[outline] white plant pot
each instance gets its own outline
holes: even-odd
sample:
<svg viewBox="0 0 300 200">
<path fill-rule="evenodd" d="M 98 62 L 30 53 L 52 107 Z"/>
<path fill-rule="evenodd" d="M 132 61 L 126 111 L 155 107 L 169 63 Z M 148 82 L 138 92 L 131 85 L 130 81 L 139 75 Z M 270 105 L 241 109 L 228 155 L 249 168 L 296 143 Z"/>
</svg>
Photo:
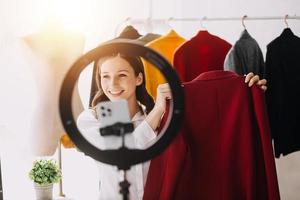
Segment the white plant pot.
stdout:
<svg viewBox="0 0 300 200">
<path fill-rule="evenodd" d="M 34 183 L 34 187 L 36 192 L 36 200 L 52 200 L 53 198 L 53 184 L 43 185 L 41 185 Z"/>
</svg>

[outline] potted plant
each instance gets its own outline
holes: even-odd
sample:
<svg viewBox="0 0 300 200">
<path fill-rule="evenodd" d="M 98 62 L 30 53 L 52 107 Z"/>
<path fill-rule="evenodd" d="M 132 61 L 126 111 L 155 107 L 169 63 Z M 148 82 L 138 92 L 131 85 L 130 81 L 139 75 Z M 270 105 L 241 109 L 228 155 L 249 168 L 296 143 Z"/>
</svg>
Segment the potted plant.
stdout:
<svg viewBox="0 0 300 200">
<path fill-rule="evenodd" d="M 29 176 L 31 180 L 33 180 L 36 193 L 37 200 L 52 200 L 53 194 L 53 184 L 58 182 L 61 178 L 61 171 L 59 167 L 56 162 L 56 161 L 53 160 L 41 159 L 40 160 L 36 160 L 33 162 L 33 166 L 29 173 Z"/>
</svg>

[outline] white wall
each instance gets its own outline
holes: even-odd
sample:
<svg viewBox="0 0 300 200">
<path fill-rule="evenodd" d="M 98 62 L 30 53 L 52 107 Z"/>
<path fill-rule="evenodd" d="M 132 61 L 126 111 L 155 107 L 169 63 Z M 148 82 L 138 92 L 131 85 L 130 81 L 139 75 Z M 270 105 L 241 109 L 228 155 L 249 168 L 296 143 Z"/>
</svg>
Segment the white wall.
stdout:
<svg viewBox="0 0 300 200">
<path fill-rule="evenodd" d="M 268 16 L 300 15 L 300 3 L 296 0 L 254 0 L 250 1 L 234 0 L 223 1 L 211 0 L 128 0 L 59 0 L 61 12 L 50 7 L 55 8 L 55 3 L 49 4 L 50 0 L 41 1 L 37 0 L 0 0 L 0 72 L 0 80 L 1 102 L 0 109 L 0 125 L 2 130 L 0 134 L 1 155 L 6 162 L 3 166 L 19 166 L 14 170 L 18 177 L 6 168 L 4 176 L 4 190 L 7 189 L 5 194 L 7 200 L 17 200 L 16 194 L 12 192 L 13 183 L 10 178 L 16 176 L 16 180 L 21 181 L 24 187 L 19 187 L 21 195 L 30 195 L 28 191 L 32 188 L 26 174 L 33 158 L 29 153 L 28 128 L 28 121 L 32 115 L 31 111 L 37 99 L 33 78 L 28 66 L 18 46 L 18 38 L 39 30 L 50 15 L 56 12 L 56 16 L 66 16 L 65 23 L 76 29 L 86 36 L 86 52 L 101 42 L 113 38 L 118 31 L 127 24 L 122 24 L 117 31 L 118 24 L 128 17 L 135 18 L 146 18 L 150 16 L 154 18 L 185 17 L 241 17 L 246 14 L 251 17 Z M 85 192 L 92 194 L 91 190 L 96 187 L 92 174 L 96 173 L 93 162 L 73 149 L 63 151 L 65 158 L 65 194 L 75 197 L 82 197 Z M 277 167 L 282 199 L 293 200 L 299 199 L 298 194 L 300 187 L 300 153 L 298 152 L 277 160 Z M 266 46 L 269 42 L 280 34 L 285 26 L 284 22 L 279 20 L 273 21 L 246 21 L 245 23 L 249 33 L 257 40 L 265 55 Z M 238 38 L 242 29 L 241 21 L 220 21 L 218 22 L 203 22 L 209 32 L 225 39 L 233 44 Z M 194 35 L 201 29 L 199 22 L 171 22 L 171 26 L 180 34 L 188 39 Z M 289 25 L 295 34 L 300 35 L 300 20 L 289 20 Z M 74 176 L 78 176 L 78 171 L 82 174 L 88 171 L 86 178 L 82 177 L 83 183 L 74 183 Z M 82 87 L 81 93 L 85 95 L 83 100 L 87 105 L 88 95 L 87 87 Z M 153 25 L 153 32 L 163 30 L 161 25 Z M 82 85 L 89 86 L 88 78 L 82 78 Z M 4 148 L 3 138 L 6 138 L 6 145 L 17 148 Z M 90 179 L 90 186 L 85 187 Z M 140 29 L 143 34 L 144 28 Z M 86 74 L 92 72 L 87 70 Z M 77 189 L 82 186 L 81 190 Z"/>
</svg>

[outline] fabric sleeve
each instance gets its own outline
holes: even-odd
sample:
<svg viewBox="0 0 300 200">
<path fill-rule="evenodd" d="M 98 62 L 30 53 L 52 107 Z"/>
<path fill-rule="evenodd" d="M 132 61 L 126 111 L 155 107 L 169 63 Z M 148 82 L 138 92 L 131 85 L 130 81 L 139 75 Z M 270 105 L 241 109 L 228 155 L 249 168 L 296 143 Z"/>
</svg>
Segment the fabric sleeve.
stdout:
<svg viewBox="0 0 300 200">
<path fill-rule="evenodd" d="M 263 163 L 264 169 L 259 169 L 265 171 L 266 178 L 265 180 L 267 187 L 268 191 L 267 192 L 269 199 L 275 200 L 279 200 L 280 198 L 277 176 L 275 163 L 274 156 L 271 139 L 269 123 L 267 113 L 265 101 L 265 97 L 261 89 L 255 86 L 256 87 L 251 87 L 253 100 L 254 104 L 254 110 L 257 121 L 260 139 L 262 149 L 261 156 L 263 157 L 264 165 Z"/>
<path fill-rule="evenodd" d="M 184 59 L 185 57 L 183 53 L 184 49 L 183 50 L 184 46 L 179 47 L 174 54 L 173 62 L 174 68 L 178 75 L 181 81 L 181 82 L 185 82 L 186 81 L 186 77 L 185 70 L 186 70 L 185 65 L 185 59 Z"/>
<path fill-rule="evenodd" d="M 166 81 L 162 73 L 156 67 L 145 60 L 143 58 L 144 70 L 145 72 L 146 88 L 149 94 L 155 99 L 157 95 L 157 89 L 158 85 L 165 83 L 166 83 Z M 159 49 L 155 48 L 151 46 L 147 46 L 149 47 L 160 53 Z"/>
<path fill-rule="evenodd" d="M 271 132 L 272 137 L 276 142 L 279 134 L 277 133 L 280 129 L 280 125 L 282 120 L 281 121 L 280 116 L 282 116 L 283 94 L 282 78 L 281 77 L 283 73 L 280 72 L 280 65 L 279 67 L 280 62 L 276 59 L 279 59 L 275 53 L 276 52 L 273 52 L 271 48 L 267 47 L 266 61 L 266 65 L 265 67 L 266 71 L 266 75 L 267 85 L 268 88 L 266 92 L 266 100 L 268 113 L 270 122 Z M 276 154 L 276 150 L 275 148 L 275 152 Z"/>
<path fill-rule="evenodd" d="M 151 161 L 147 179 L 145 187 L 144 192 L 143 200 L 167 200 L 176 199 L 175 195 L 179 185 L 180 185 L 180 179 L 182 178 L 188 152 L 188 148 L 183 136 L 183 133 L 180 131 L 169 146 L 159 155 L 153 159 Z"/>
<path fill-rule="evenodd" d="M 144 119 L 138 126 L 137 126 L 132 134 L 135 140 L 136 147 L 139 149 L 144 149 L 151 145 L 155 140 L 154 139 L 156 138 L 156 134 L 150 126 Z"/>
<path fill-rule="evenodd" d="M 227 54 L 225 58 L 224 65 L 224 70 L 227 71 L 231 71 L 236 73 L 240 75 L 243 75 L 243 73 L 241 69 L 239 69 L 239 65 L 237 65 L 238 59 L 237 60 L 237 55 L 235 54 L 237 54 L 236 50 L 232 47 L 230 51 Z"/>
</svg>

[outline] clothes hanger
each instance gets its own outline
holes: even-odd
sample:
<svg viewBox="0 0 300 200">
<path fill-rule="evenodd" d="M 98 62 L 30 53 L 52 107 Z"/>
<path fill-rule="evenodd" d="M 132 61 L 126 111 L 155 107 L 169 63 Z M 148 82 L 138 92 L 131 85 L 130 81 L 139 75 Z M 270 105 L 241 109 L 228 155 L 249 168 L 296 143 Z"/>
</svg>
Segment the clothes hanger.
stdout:
<svg viewBox="0 0 300 200">
<path fill-rule="evenodd" d="M 247 17 L 247 15 L 244 15 L 242 18 L 242 25 L 246 31 L 246 27 L 244 22 Z"/>
<path fill-rule="evenodd" d="M 200 21 L 200 23 L 202 31 L 207 31 L 206 25 L 205 27 L 203 22 L 208 19 L 207 18 L 205 15 Z"/>
<path fill-rule="evenodd" d="M 151 17 L 148 17 L 143 25 L 145 30 L 145 34 L 150 33 L 154 32 L 153 31 L 153 26 Z"/>
<path fill-rule="evenodd" d="M 173 17 L 169 17 L 165 22 L 165 23 L 168 27 L 170 30 L 174 30 L 172 26 L 171 27 L 170 23 L 174 18 Z"/>
<path fill-rule="evenodd" d="M 287 15 L 289 14 L 285 15 L 284 19 L 285 25 L 286 23 L 286 28 L 290 28 L 289 27 L 287 20 L 289 16 Z"/>
<path fill-rule="evenodd" d="M 143 31 L 141 31 L 145 33 L 143 34 L 151 33 L 153 29 L 153 21 L 151 17 L 149 17 L 145 19 L 140 19 L 136 20 L 129 17 L 125 20 L 127 28 L 129 26 L 130 26 L 137 30 L 142 28 Z"/>
</svg>

